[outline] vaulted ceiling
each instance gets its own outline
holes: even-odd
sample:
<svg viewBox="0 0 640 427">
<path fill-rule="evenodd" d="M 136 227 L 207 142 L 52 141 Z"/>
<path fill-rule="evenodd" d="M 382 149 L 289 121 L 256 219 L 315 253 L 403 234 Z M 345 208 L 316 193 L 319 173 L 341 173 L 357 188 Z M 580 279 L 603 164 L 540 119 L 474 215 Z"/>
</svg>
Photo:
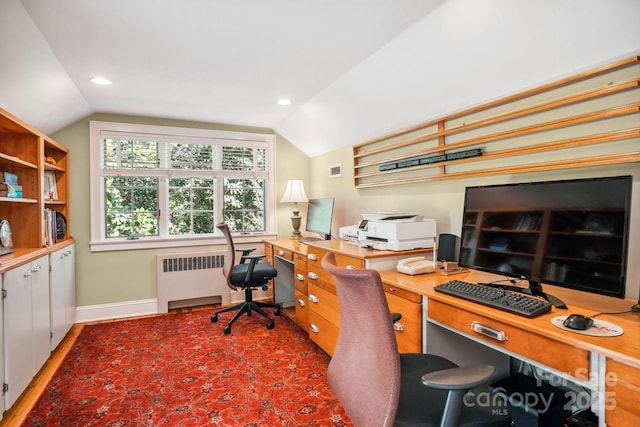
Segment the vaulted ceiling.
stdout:
<svg viewBox="0 0 640 427">
<path fill-rule="evenodd" d="M 272 128 L 312 157 L 406 126 L 638 52 L 640 41 L 636 20 L 640 13 L 638 0 L 541 0 L 322 0 L 107 0 L 0 0 L 0 106 L 49 134 L 95 112 L 146 116 Z M 97 86 L 89 81 L 99 75 L 113 81 L 110 86 Z M 290 99 L 291 106 L 277 105 L 280 98 Z"/>
</svg>

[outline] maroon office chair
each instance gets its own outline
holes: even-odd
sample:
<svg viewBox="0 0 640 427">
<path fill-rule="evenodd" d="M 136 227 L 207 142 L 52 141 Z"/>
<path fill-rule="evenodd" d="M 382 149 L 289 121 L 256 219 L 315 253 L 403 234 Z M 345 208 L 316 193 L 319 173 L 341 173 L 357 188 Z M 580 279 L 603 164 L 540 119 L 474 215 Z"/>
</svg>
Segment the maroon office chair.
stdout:
<svg viewBox="0 0 640 427">
<path fill-rule="evenodd" d="M 226 223 L 220 223 L 215 226 L 222 232 L 227 241 L 227 248 L 223 268 L 223 274 L 226 278 L 228 286 L 233 290 L 241 289 L 245 290 L 245 301 L 236 305 L 224 308 L 214 312 L 211 318 L 211 322 L 217 322 L 218 314 L 231 311 L 238 311 L 223 329 L 225 334 L 229 334 L 233 323 L 245 312 L 249 318 L 254 311 L 268 319 L 267 329 L 274 329 L 274 319 L 262 308 L 274 308 L 274 315 L 280 315 L 280 305 L 254 301 L 252 292 L 260 288 L 266 291 L 268 282 L 277 276 L 277 270 L 269 264 L 258 263 L 260 259 L 264 258 L 265 254 L 250 255 L 256 248 L 242 249 L 235 249 L 230 231 Z M 242 253 L 240 261 L 236 266 L 235 262 L 235 251 Z"/>
<path fill-rule="evenodd" d="M 322 267 L 333 275 L 337 292 L 340 315 L 340 327 L 338 341 L 328 369 L 329 384 L 355 426 L 445 426 L 470 425 L 507 426 L 511 425 L 510 417 L 504 415 L 505 406 L 500 406 L 499 411 L 494 408 L 469 405 L 464 405 L 463 398 L 466 392 L 494 379 L 496 368 L 488 365 L 479 365 L 460 367 L 440 356 L 427 354 L 399 354 L 390 313 L 379 274 L 374 270 L 347 269 L 337 267 L 334 254 L 329 253 L 322 260 Z M 488 387 L 481 392 L 489 392 Z"/>
</svg>

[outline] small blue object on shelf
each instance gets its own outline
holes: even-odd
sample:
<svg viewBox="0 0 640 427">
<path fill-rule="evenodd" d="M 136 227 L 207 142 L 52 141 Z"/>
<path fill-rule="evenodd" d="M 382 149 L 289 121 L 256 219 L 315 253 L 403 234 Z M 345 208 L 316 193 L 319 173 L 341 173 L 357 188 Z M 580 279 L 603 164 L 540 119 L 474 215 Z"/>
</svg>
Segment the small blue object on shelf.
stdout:
<svg viewBox="0 0 640 427">
<path fill-rule="evenodd" d="M 0 172 L 0 182 L 15 185 L 19 184 L 18 183 L 18 179 L 17 175 L 14 174 L 9 172 Z"/>
</svg>

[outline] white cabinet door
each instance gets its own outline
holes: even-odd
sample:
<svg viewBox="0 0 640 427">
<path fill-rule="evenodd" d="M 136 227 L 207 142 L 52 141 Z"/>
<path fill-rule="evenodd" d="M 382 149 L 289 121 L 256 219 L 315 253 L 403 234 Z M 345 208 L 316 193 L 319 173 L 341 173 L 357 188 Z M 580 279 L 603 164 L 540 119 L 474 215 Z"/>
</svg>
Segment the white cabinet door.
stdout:
<svg viewBox="0 0 640 427">
<path fill-rule="evenodd" d="M 15 401 L 33 378 L 33 324 L 31 304 L 31 277 L 26 273 L 30 268 L 29 264 L 9 271 L 3 274 L 3 285 L 6 292 L 6 297 L 3 301 L 4 309 L 5 353 L 5 382 L 9 387 L 5 395 L 5 407 L 10 408 Z"/>
<path fill-rule="evenodd" d="M 55 349 L 59 344 L 75 322 L 75 256 L 74 245 L 71 245 L 50 254 L 50 261 L 51 265 L 50 284 L 51 308 L 51 329 L 52 335 L 51 346 L 51 350 Z"/>
<path fill-rule="evenodd" d="M 49 288 L 49 257 L 45 256 L 31 263 L 32 310 L 33 320 L 33 351 L 34 375 L 41 368 L 51 355 L 50 297 Z"/>
<path fill-rule="evenodd" d="M 64 266 L 65 270 L 65 289 L 66 311 L 66 328 L 65 335 L 71 328 L 76 320 L 76 294 L 75 271 L 75 244 L 65 248 L 64 257 L 65 261 Z"/>
<path fill-rule="evenodd" d="M 0 300 L 0 385 L 4 386 L 5 382 L 4 369 L 4 316 L 3 305 Z M 0 420 L 1 422 L 5 409 L 4 399 L 0 397 Z M 0 287 L 4 294 L 4 288 L 2 284 L 2 277 L 0 274 Z"/>
<path fill-rule="evenodd" d="M 4 320 L 4 369 L 5 383 L 9 386 L 5 396 L 5 408 L 11 407 L 50 355 L 49 265 L 49 256 L 44 256 L 28 264 L 18 267 L 3 274 L 3 286 L 6 292 L 6 296 L 3 300 Z"/>
</svg>

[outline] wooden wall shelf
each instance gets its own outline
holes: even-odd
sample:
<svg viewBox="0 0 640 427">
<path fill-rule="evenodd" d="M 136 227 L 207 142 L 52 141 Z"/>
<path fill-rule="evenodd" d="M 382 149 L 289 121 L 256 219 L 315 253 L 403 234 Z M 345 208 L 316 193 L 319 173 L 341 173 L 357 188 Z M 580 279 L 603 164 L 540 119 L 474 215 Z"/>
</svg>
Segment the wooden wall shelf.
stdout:
<svg viewBox="0 0 640 427">
<path fill-rule="evenodd" d="M 432 120 L 358 144 L 353 147 L 355 188 L 363 188 L 485 176 L 640 162 L 640 152 L 635 147 L 640 140 L 640 56 L 635 56 L 500 99 Z M 583 154 L 585 146 L 597 146 L 593 155 L 585 158 Z"/>
</svg>

